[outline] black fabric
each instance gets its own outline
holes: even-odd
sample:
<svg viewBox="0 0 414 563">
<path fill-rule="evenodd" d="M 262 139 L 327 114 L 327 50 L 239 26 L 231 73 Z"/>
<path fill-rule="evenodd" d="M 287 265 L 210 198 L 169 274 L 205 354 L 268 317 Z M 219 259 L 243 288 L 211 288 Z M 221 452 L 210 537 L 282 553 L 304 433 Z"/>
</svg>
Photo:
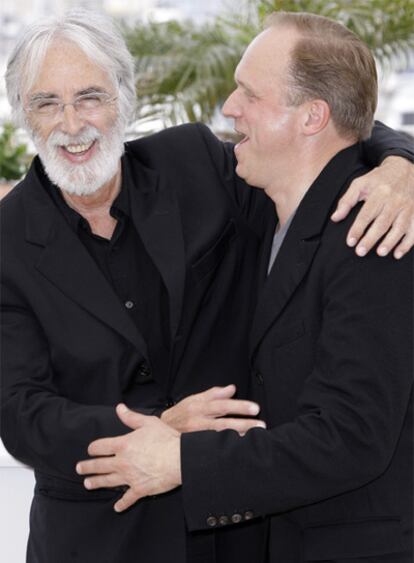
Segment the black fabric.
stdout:
<svg viewBox="0 0 414 563">
<path fill-rule="evenodd" d="M 130 215 L 125 207 L 125 224 L 136 228 L 137 237 L 132 241 L 143 246 L 167 292 L 167 313 L 162 323 L 171 343 L 167 374 L 156 368 L 150 381 L 148 375 L 157 359 L 147 335 L 148 327 L 135 322 L 119 295 L 102 261 L 88 244 L 101 243 L 75 222 L 75 231 L 44 189 L 36 160 L 24 181 L 1 202 L 2 254 L 2 385 L 1 434 L 6 447 L 16 457 L 35 468 L 37 485 L 31 511 L 28 563 L 53 562 L 158 563 L 165 560 L 184 562 L 197 558 L 210 563 L 228 563 L 227 549 L 237 553 L 239 561 L 250 563 L 249 548 L 254 532 L 247 535 L 236 530 L 225 535 L 233 541 L 216 544 L 217 531 L 191 535 L 186 528 L 180 489 L 166 495 L 141 501 L 124 514 L 115 514 L 113 505 L 122 492 L 117 489 L 89 493 L 75 471 L 76 462 L 87 457 L 87 446 L 93 439 L 124 434 L 129 431 L 116 417 L 114 407 L 120 400 L 135 409 L 148 413 L 158 412 L 187 395 L 218 385 L 237 383 L 237 397 L 246 396 L 248 376 L 246 327 L 250 321 L 249 301 L 254 291 L 257 252 L 263 224 L 255 221 L 255 208 L 265 203 L 260 193 L 251 190 L 235 177 L 232 146 L 221 145 L 207 129 L 190 126 L 167 131 L 154 137 L 127 144 L 123 162 L 132 181 L 129 192 Z M 147 296 L 156 322 L 158 291 L 156 279 Z M 262 532 L 258 530 L 258 544 L 263 544 Z M 145 282 L 148 288 L 155 279 L 150 276 Z M 109 243 L 104 242 L 103 257 Z M 152 272 L 148 262 L 144 270 Z"/>
<path fill-rule="evenodd" d="M 1 310 L 2 316 L 1 377 L 1 437 L 10 453 L 35 469 L 38 482 L 30 516 L 29 563 L 87 563 L 186 562 L 188 551 L 213 563 L 259 563 L 263 552 L 263 527 L 259 517 L 250 526 L 253 505 L 231 501 L 230 511 L 239 511 L 245 525 L 215 531 L 191 542 L 192 517 L 184 513 L 182 489 L 154 498 L 144 499 L 123 514 L 115 514 L 112 508 L 121 491 L 117 490 L 88 494 L 75 470 L 76 462 L 87 457 L 87 445 L 97 438 L 120 435 L 129 431 L 116 417 L 114 406 L 121 401 L 142 412 L 155 413 L 188 395 L 216 385 L 237 384 L 237 397 L 246 397 L 250 369 L 246 328 L 250 326 L 256 285 L 257 257 L 265 227 L 264 210 L 269 207 L 263 194 L 246 186 L 234 173 L 233 146 L 221 143 L 202 125 L 178 127 L 126 145 L 124 162 L 131 166 L 133 182 L 129 193 L 131 218 L 140 240 L 163 281 L 168 297 L 168 317 L 170 349 L 166 382 L 147 378 L 151 352 L 144 333 L 128 312 L 102 269 L 44 191 L 34 163 L 25 179 L 1 203 Z M 233 465 L 228 492 L 238 483 L 243 491 L 266 482 L 261 473 L 248 475 L 249 482 L 244 481 L 246 459 Z M 221 493 L 224 477 L 216 472 L 205 477 L 207 485 L 213 475 L 216 482 L 211 492 L 198 506 L 205 527 L 210 505 Z M 209 463 L 209 458 L 201 455 L 198 461 Z M 251 547 L 260 544 L 255 558 Z M 396 146 L 392 141 L 382 149 Z"/>
<path fill-rule="evenodd" d="M 92 257 L 117 295 L 139 331 L 143 336 L 149 352 L 150 375 L 148 382 L 153 378 L 165 385 L 168 371 L 168 357 L 170 345 L 168 300 L 166 288 L 159 273 L 145 248 L 132 220 L 130 206 L 130 193 L 134 186 L 134 166 L 125 158 L 122 168 L 122 182 L 120 192 L 111 206 L 110 213 L 117 221 L 114 232 L 110 240 L 93 233 L 87 220 L 67 204 L 58 188 L 51 183 L 43 171 L 41 164 L 37 161 L 37 170 L 43 186 Z"/>
<path fill-rule="evenodd" d="M 228 431 L 183 434 L 181 439 L 184 508 L 190 530 L 206 529 L 206 515 L 243 515 L 249 513 L 255 517 L 270 515 L 269 563 L 300 563 L 311 561 L 373 561 L 412 562 L 413 514 L 413 340 L 413 252 L 399 261 L 371 253 L 361 260 L 344 242 L 358 209 L 337 226 L 328 217 L 353 178 L 367 172 L 356 145 L 340 153 L 328 164 L 303 198 L 269 275 L 261 287 L 250 330 L 249 355 L 251 368 L 250 397 L 259 402 L 269 430 L 252 430 L 242 438 Z M 272 237 L 268 237 L 263 253 L 268 256 Z M 262 280 L 267 260 L 262 260 Z"/>
</svg>

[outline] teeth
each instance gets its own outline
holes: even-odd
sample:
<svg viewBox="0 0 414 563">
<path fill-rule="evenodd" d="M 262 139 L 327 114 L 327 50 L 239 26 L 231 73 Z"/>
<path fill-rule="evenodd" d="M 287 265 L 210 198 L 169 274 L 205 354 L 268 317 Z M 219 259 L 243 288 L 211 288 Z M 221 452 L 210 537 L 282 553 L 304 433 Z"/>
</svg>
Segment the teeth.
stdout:
<svg viewBox="0 0 414 563">
<path fill-rule="evenodd" d="M 64 148 L 70 153 L 75 154 L 87 151 L 92 145 L 93 141 L 92 142 L 88 144 L 76 145 L 68 145 Z"/>
</svg>

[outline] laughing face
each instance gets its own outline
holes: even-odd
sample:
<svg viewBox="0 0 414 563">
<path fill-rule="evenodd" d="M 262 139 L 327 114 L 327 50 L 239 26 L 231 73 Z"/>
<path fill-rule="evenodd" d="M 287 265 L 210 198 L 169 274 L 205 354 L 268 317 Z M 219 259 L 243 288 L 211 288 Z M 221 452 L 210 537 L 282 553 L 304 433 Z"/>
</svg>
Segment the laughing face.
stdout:
<svg viewBox="0 0 414 563">
<path fill-rule="evenodd" d="M 79 195 L 90 195 L 106 184 L 115 176 L 123 150 L 124 125 L 118 111 L 116 102 L 103 104 L 99 107 L 90 109 L 86 103 L 87 112 L 75 107 L 72 103 L 81 96 L 97 94 L 102 95 L 111 100 L 116 98 L 117 93 L 110 77 L 103 69 L 94 63 L 77 47 L 72 43 L 61 40 L 52 43 L 47 52 L 36 81 L 26 96 L 26 105 L 35 104 L 36 110 L 51 100 L 58 100 L 66 105 L 54 114 L 31 111 L 27 113 L 27 120 L 37 150 L 47 173 L 52 182 L 68 193 Z"/>
<path fill-rule="evenodd" d="M 236 169 L 237 174 L 253 186 L 265 189 L 269 187 L 276 176 L 283 173 L 286 167 L 298 165 L 294 161 L 295 142 L 298 134 L 298 109 L 287 103 L 288 71 L 290 52 L 296 40 L 296 34 L 288 29 L 270 28 L 261 33 L 248 47 L 236 70 L 235 77 L 237 87 L 224 104 L 223 109 L 224 115 L 233 118 L 236 131 L 242 136 L 242 140 L 235 146 L 235 153 L 238 163 Z"/>
</svg>

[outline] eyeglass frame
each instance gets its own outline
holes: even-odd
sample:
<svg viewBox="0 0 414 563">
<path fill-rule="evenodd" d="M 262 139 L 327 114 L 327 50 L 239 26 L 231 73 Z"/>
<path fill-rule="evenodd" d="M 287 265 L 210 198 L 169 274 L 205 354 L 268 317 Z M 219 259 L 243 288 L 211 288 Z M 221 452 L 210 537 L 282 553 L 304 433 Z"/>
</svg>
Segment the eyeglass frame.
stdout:
<svg viewBox="0 0 414 563">
<path fill-rule="evenodd" d="M 49 113 L 47 112 L 40 112 L 29 105 L 23 108 L 25 111 L 37 116 L 44 117 L 55 118 L 59 115 L 62 114 L 66 106 L 73 106 L 75 112 L 79 115 L 87 114 L 97 110 L 100 111 L 103 107 L 112 103 L 118 99 L 118 96 L 112 96 L 106 92 L 90 92 L 78 96 L 71 102 L 64 102 L 56 97 L 44 98 L 44 101 L 51 101 L 55 103 L 56 109 Z M 83 109 L 76 108 L 76 104 L 83 99 L 95 96 L 93 95 L 106 98 L 97 108 Z"/>
</svg>

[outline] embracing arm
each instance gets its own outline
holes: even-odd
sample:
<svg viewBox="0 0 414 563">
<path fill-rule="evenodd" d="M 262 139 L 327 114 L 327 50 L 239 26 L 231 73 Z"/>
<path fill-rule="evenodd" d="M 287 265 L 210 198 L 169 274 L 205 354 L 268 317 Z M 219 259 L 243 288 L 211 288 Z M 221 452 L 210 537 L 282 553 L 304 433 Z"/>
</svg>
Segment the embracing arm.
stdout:
<svg viewBox="0 0 414 563">
<path fill-rule="evenodd" d="M 366 161 L 374 170 L 354 180 L 348 190 L 339 201 L 335 212 L 332 216 L 333 221 L 341 221 L 358 202 L 366 201 L 347 234 L 347 245 L 356 247 L 356 251 L 359 256 L 364 256 L 382 239 L 377 249 L 378 255 L 385 256 L 394 249 L 394 257 L 398 259 L 408 252 L 414 243 L 414 144 L 408 137 L 389 128 L 377 121 L 371 137 L 362 144 Z"/>
<path fill-rule="evenodd" d="M 370 167 L 376 167 L 365 175 L 355 179 L 339 202 L 336 210 L 332 217 L 335 222 L 343 220 L 360 200 L 365 202 L 348 232 L 346 240 L 349 246 L 356 247 L 356 251 L 359 256 L 364 256 L 381 240 L 376 253 L 383 257 L 394 249 L 394 257 L 400 258 L 410 250 L 414 243 L 414 145 L 408 138 L 378 122 L 373 129 L 372 137 L 363 143 L 365 158 Z M 263 224 L 263 215 L 266 205 L 266 198 L 261 190 L 248 186 L 235 172 L 236 161 L 232 144 L 221 143 L 206 126 L 198 124 L 196 127 L 217 170 L 224 187 L 253 229 L 259 232 Z"/>
<path fill-rule="evenodd" d="M 376 121 L 370 138 L 362 143 L 365 158 L 371 167 L 381 165 L 386 158 L 392 156 L 398 156 L 413 162 L 414 160 L 414 145 L 412 140 L 408 136 L 403 133 L 398 132 L 378 121 Z"/>
<path fill-rule="evenodd" d="M 257 516 L 291 510 L 330 498 L 362 486 L 380 476 L 390 464 L 402 430 L 412 385 L 413 361 L 412 353 L 413 255 L 396 264 L 391 258 L 381 259 L 374 254 L 361 261 L 349 251 L 340 253 L 334 251 L 340 244 L 340 239 L 334 247 L 325 249 L 326 270 L 324 295 L 323 324 L 316 344 L 315 363 L 298 398 L 297 416 L 289 422 L 266 431 L 253 430 L 242 439 L 229 432 L 214 435 L 210 433 L 184 434 L 181 438 L 181 467 L 184 506 L 189 529 L 207 528 L 207 514 L 228 514 L 232 507 L 249 509 Z"/>
<path fill-rule="evenodd" d="M 60 374 L 54 372 L 52 364 L 52 355 L 42 328 L 33 315 L 4 285 L 2 289 L 1 332 L 1 436 L 8 451 L 19 460 L 43 472 L 57 476 L 78 480 L 75 470 L 76 462 L 86 455 L 88 444 L 97 437 L 118 435 L 127 432 L 128 428 L 121 423 L 116 415 L 114 405 L 92 404 L 85 404 L 65 398 L 57 387 Z M 121 397 L 113 397 L 115 404 Z"/>
<path fill-rule="evenodd" d="M 129 464 L 127 483 L 130 487 L 124 498 L 117 502 L 116 510 L 124 510 L 141 497 L 162 493 L 182 484 L 184 508 L 188 527 L 192 530 L 208 529 L 208 515 L 232 514 L 236 508 L 240 513 L 259 516 L 293 509 L 324 500 L 360 487 L 379 476 L 389 465 L 401 432 L 412 384 L 412 313 L 413 287 L 411 254 L 397 264 L 390 258 L 383 260 L 372 254 L 362 261 L 345 248 L 341 254 L 326 247 L 326 260 L 324 321 L 317 345 L 316 361 L 298 398 L 297 414 L 291 421 L 266 431 L 253 429 L 243 437 L 234 432 L 192 432 L 181 435 L 157 419 L 136 414 L 121 406 L 117 410 L 121 420 L 135 429 L 133 464 Z M 106 458 L 98 458 L 77 469 L 82 473 L 109 473 L 99 484 L 105 487 L 105 478 L 116 480 L 125 462 L 125 449 L 121 442 L 98 440 L 88 450 L 94 456 L 120 455 L 119 463 L 106 471 Z M 336 249 L 344 232 L 344 227 L 337 231 Z"/>
</svg>

